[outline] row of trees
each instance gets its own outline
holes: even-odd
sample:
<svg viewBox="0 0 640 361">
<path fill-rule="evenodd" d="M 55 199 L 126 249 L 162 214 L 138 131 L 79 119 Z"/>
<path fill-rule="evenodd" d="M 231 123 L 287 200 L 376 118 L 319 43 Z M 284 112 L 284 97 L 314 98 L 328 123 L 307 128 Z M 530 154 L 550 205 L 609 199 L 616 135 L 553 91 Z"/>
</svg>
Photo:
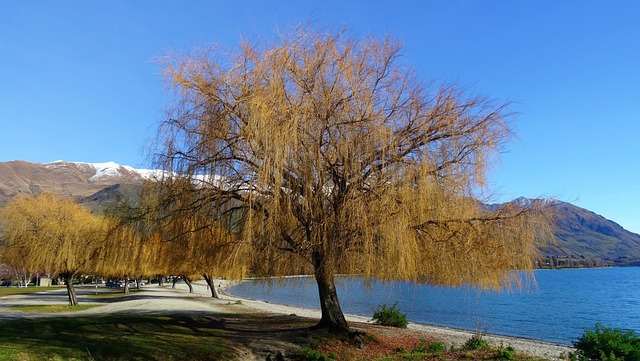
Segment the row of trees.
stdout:
<svg viewBox="0 0 640 361">
<path fill-rule="evenodd" d="M 141 198 L 134 204 L 123 203 L 106 214 L 94 214 L 88 209 L 72 200 L 49 194 L 42 194 L 36 197 L 21 197 L 12 201 L 0 211 L 0 223 L 3 245 L 0 255 L 0 262 L 30 273 L 59 274 L 66 284 L 70 306 L 78 303 L 73 283 L 74 278 L 79 274 L 97 274 L 115 278 L 138 279 L 143 275 L 170 274 L 181 275 L 187 279 L 200 274 L 210 284 L 213 298 L 218 296 L 212 282 L 214 276 L 241 277 L 246 267 L 230 267 L 225 260 L 220 261 L 220 254 L 224 253 L 233 236 L 226 228 L 194 223 L 197 217 L 181 220 L 173 218 L 170 223 L 172 228 L 163 228 L 164 223 L 152 218 L 160 216 L 143 203 L 147 198 Z M 165 236 L 180 226 L 179 237 Z"/>
<path fill-rule="evenodd" d="M 538 261 L 537 268 L 590 268 L 607 267 L 612 265 L 612 262 L 591 256 L 587 257 L 583 256 L 578 257 L 574 256 L 558 256 L 554 255 L 552 256 L 546 256 L 542 259 Z"/>
<path fill-rule="evenodd" d="M 521 284 L 513 269 L 532 270 L 537 246 L 544 242 L 549 224 L 537 201 L 525 209 L 511 205 L 490 211 L 481 201 L 487 193 L 484 171 L 510 135 L 504 106 L 480 97 L 468 96 L 455 87 L 422 82 L 401 59 L 401 44 L 391 39 L 355 38 L 345 31 L 320 33 L 302 26 L 282 35 L 273 42 L 243 43 L 237 52 L 215 48 L 166 59 L 165 74 L 173 99 L 165 121 L 160 125 L 154 155 L 165 176 L 146 189 L 138 207 L 119 212 L 116 228 L 98 221 L 88 234 L 78 231 L 87 255 L 92 253 L 96 271 L 124 274 L 157 273 L 159 265 L 181 272 L 197 272 L 210 279 L 214 275 L 242 276 L 249 270 L 253 275 L 278 276 L 293 274 L 313 274 L 317 282 L 323 316 L 317 326 L 342 331 L 349 330 L 338 300 L 334 280 L 337 273 L 359 274 L 369 277 L 406 280 L 451 286 L 467 284 L 497 289 Z M 55 266 L 72 274 L 89 261 L 77 260 L 67 266 L 60 262 Z M 94 232 L 101 232 L 108 232 L 100 247 Z M 69 227 L 92 225 L 93 221 L 71 222 Z M 50 253 L 64 251 L 59 245 L 51 246 Z"/>
</svg>

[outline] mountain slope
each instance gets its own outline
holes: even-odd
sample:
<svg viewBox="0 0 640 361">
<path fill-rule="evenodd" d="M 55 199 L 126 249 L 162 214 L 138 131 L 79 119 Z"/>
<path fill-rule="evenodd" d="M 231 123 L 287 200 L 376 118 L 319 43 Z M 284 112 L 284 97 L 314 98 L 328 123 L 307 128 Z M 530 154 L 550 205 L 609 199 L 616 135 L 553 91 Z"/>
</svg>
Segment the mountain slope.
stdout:
<svg viewBox="0 0 640 361">
<path fill-rule="evenodd" d="M 0 206 L 4 205 L 10 199 L 18 195 L 26 195 L 30 196 L 39 194 L 43 192 L 48 192 L 76 198 L 87 197 L 109 186 L 116 184 L 139 184 L 153 176 L 156 172 L 145 170 L 140 170 L 110 162 L 104 163 L 90 163 L 57 161 L 50 163 L 32 163 L 21 161 L 12 161 L 10 162 L 0 162 Z"/>
<path fill-rule="evenodd" d="M 560 259 L 564 265 L 579 264 L 584 265 L 589 263 L 590 259 L 599 259 L 595 264 L 601 265 L 605 264 L 621 266 L 630 265 L 640 265 L 640 235 L 628 231 L 618 224 L 590 211 L 565 202 L 551 199 L 531 199 L 520 197 L 510 202 L 522 207 L 528 206 L 533 202 L 543 202 L 547 206 L 555 208 L 555 232 L 556 242 L 541 250 L 542 256 L 548 258 Z M 494 210 L 504 206 L 504 204 L 494 204 L 487 207 Z"/>
<path fill-rule="evenodd" d="M 611 262 L 616 265 L 623 265 L 640 264 L 640 235 L 628 231 L 616 223 L 592 212 L 568 203 L 560 202 L 555 206 L 559 212 L 556 217 L 557 227 L 555 234 L 558 240 L 557 244 L 544 249 L 544 253 L 552 256 L 595 257 Z"/>
<path fill-rule="evenodd" d="M 103 210 L 111 203 L 126 199 L 134 198 L 139 195 L 143 181 L 161 173 L 157 171 L 136 169 L 111 162 L 103 163 L 88 163 L 74 162 L 30 163 L 22 161 L 0 162 L 0 207 L 17 195 L 36 195 L 42 192 L 49 192 L 73 197 L 80 202 L 97 211 Z M 557 227 L 555 234 L 558 242 L 542 250 L 543 256 L 550 257 L 582 260 L 592 258 L 603 259 L 607 264 L 620 265 L 640 265 L 640 235 L 628 231 L 616 223 L 592 212 L 568 203 L 548 199 L 544 200 L 533 200 L 525 198 L 519 198 L 512 201 L 521 206 L 525 206 L 531 202 L 544 202 L 558 210 L 556 217 Z M 495 204 L 486 206 L 493 210 L 503 205 Z"/>
<path fill-rule="evenodd" d="M 91 209 L 92 211 L 100 213 L 119 203 L 131 205 L 136 203 L 136 201 L 140 199 L 142 192 L 142 184 L 138 183 L 119 183 L 104 188 L 101 190 L 87 197 L 82 197 L 78 199 L 79 203 L 84 205 Z"/>
</svg>

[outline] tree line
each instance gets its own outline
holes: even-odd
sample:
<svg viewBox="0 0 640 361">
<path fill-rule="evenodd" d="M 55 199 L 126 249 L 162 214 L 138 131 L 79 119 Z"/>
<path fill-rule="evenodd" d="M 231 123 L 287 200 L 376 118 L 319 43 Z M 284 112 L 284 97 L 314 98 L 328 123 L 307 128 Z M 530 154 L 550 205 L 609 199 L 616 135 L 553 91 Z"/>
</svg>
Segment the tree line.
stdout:
<svg viewBox="0 0 640 361">
<path fill-rule="evenodd" d="M 49 232 L 10 216 L 13 208 L 30 200 L 19 199 L 4 210 L 6 241 L 48 243 L 15 247 L 24 260 L 31 251 L 35 258 L 23 266 L 52 267 L 72 276 L 86 267 L 100 273 L 120 276 L 169 272 L 200 274 L 207 280 L 214 276 L 242 277 L 248 273 L 258 276 L 313 275 L 317 283 L 322 314 L 318 327 L 348 332 L 334 283 L 335 274 L 346 273 L 387 280 L 404 280 L 448 286 L 470 285 L 495 289 L 520 286 L 523 282 L 513 270 L 533 270 L 538 248 L 550 238 L 550 211 L 535 201 L 525 208 L 510 204 L 491 211 L 482 205 L 489 194 L 485 173 L 510 136 L 508 106 L 480 96 L 469 95 L 454 85 L 422 81 L 402 57 L 402 43 L 391 38 L 358 37 L 345 30 L 320 32 L 300 25 L 282 33 L 274 40 L 243 41 L 237 50 L 211 48 L 162 58 L 170 102 L 165 120 L 160 124 L 152 154 L 156 165 L 165 171 L 157 181 L 147 185 L 136 207 L 124 207 L 110 216 L 98 216 L 43 194 L 56 207 L 68 207 L 69 216 Z M 30 236 L 16 237 L 21 226 L 29 230 Z"/>
<path fill-rule="evenodd" d="M 566 256 L 548 255 L 537 262 L 537 268 L 544 269 L 577 268 L 594 268 L 609 267 L 613 266 L 613 262 L 592 256 Z"/>
<path fill-rule="evenodd" d="M 38 274 L 59 275 L 66 284 L 70 305 L 78 305 L 73 280 L 80 274 L 101 275 L 110 278 L 138 280 L 144 276 L 174 274 L 189 280 L 194 277 L 202 277 L 207 280 L 213 297 L 219 297 L 212 281 L 215 277 L 241 278 L 245 274 L 239 262 L 232 267 L 227 264 L 229 238 L 234 235 L 221 227 L 197 225 L 195 218 L 187 220 L 172 219 L 172 228 L 179 224 L 183 233 L 178 237 L 166 237 L 168 231 L 157 219 L 152 222 L 153 215 L 141 204 L 122 204 L 104 214 L 94 214 L 87 208 L 70 199 L 46 193 L 33 197 L 20 197 L 7 204 L 0 212 L 0 228 L 2 232 L 2 245 L 0 261 L 26 274 Z M 225 254 L 225 260 L 220 260 L 220 254 Z"/>
</svg>

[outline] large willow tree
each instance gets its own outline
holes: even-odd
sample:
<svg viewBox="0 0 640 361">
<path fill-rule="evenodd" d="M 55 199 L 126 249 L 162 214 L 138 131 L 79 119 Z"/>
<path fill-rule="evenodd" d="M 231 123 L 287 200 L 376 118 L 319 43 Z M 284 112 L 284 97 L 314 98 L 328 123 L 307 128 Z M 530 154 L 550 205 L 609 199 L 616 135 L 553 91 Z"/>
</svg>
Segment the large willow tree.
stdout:
<svg viewBox="0 0 640 361">
<path fill-rule="evenodd" d="M 496 289 L 520 283 L 512 269 L 531 270 L 538 231 L 547 227 L 535 210 L 507 206 L 492 212 L 478 200 L 486 194 L 485 169 L 510 134 L 501 106 L 479 97 L 469 97 L 454 87 L 422 82 L 400 57 L 401 45 L 391 39 L 355 38 L 346 32 L 323 33 L 300 27 L 270 43 L 243 43 L 237 52 L 216 49 L 169 58 L 166 65 L 166 77 L 175 98 L 166 120 L 161 124 L 158 159 L 167 171 L 186 177 L 199 186 L 202 194 L 192 209 L 217 205 L 242 212 L 244 239 L 252 241 L 255 272 L 265 275 L 281 275 L 312 271 L 318 284 L 322 314 L 319 327 L 348 331 L 336 292 L 334 277 L 337 273 L 355 273 L 388 280 L 397 279 L 451 286 L 467 284 Z"/>
</svg>

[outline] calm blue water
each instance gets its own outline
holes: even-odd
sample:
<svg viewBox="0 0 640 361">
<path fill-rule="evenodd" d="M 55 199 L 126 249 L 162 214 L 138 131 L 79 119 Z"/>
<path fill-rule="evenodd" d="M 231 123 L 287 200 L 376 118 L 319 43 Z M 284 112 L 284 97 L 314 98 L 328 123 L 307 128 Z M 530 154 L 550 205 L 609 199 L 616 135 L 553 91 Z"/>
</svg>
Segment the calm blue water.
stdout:
<svg viewBox="0 0 640 361">
<path fill-rule="evenodd" d="M 628 329 L 640 332 L 640 267 L 623 268 L 556 270 L 542 270 L 535 273 L 537 285 L 526 290 L 507 293 L 483 292 L 467 288 L 447 288 L 416 285 L 404 282 L 384 283 L 373 281 L 368 288 L 359 277 L 338 277 L 336 282 L 343 312 L 372 317 L 375 306 L 385 303 L 390 306 L 397 301 L 398 307 L 413 322 L 473 330 L 480 324 L 485 332 L 496 334 L 522 337 L 565 344 L 569 344 L 582 334 L 585 327 L 592 329 L 598 321 L 606 327 Z M 320 309 L 316 285 L 313 279 L 286 279 L 283 283 L 267 283 L 263 281 L 248 281 L 230 289 L 231 294 L 241 297 L 264 300 L 270 302 Z"/>
</svg>

